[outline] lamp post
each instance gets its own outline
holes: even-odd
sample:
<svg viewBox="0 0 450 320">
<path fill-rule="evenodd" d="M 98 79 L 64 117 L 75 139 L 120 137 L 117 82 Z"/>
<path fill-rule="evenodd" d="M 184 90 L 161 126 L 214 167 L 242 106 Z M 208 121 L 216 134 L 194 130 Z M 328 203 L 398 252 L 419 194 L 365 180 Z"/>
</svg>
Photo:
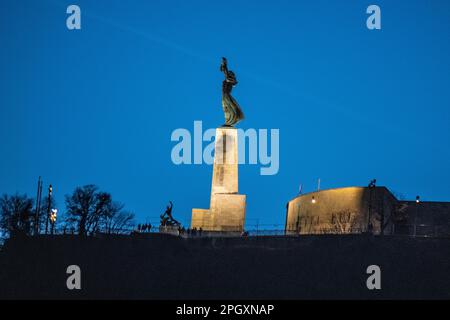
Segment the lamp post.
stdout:
<svg viewBox="0 0 450 320">
<path fill-rule="evenodd" d="M 368 186 L 369 190 L 369 196 L 368 215 L 368 219 L 367 232 L 372 233 L 373 229 L 373 225 L 371 220 L 372 206 L 372 194 L 373 190 L 376 186 L 376 179 L 372 179 L 374 180 L 371 180 Z"/>
<path fill-rule="evenodd" d="M 420 197 L 418 194 L 416 197 L 416 210 L 414 220 L 414 237 L 416 237 L 417 233 L 417 219 L 419 211 Z"/>
<path fill-rule="evenodd" d="M 48 234 L 48 226 L 50 215 L 51 202 L 52 192 L 52 186 L 50 183 L 48 190 L 48 206 L 47 210 L 46 225 L 45 234 Z"/>
<path fill-rule="evenodd" d="M 51 223 L 51 234 L 53 235 L 54 233 L 55 225 L 57 217 L 57 209 L 51 209 L 50 221 Z"/>
<path fill-rule="evenodd" d="M 39 234 L 40 220 L 40 210 L 42 190 L 42 180 L 40 176 L 39 175 L 37 191 L 36 204 L 35 212 L 34 227 L 34 234 L 35 236 Z"/>
</svg>

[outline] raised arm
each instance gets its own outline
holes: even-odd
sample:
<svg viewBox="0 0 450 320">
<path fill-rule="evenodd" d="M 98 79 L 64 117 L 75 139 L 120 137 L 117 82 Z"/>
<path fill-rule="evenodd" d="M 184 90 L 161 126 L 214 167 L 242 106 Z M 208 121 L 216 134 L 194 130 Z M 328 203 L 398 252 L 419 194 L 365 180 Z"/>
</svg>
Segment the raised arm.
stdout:
<svg viewBox="0 0 450 320">
<path fill-rule="evenodd" d="M 228 76 L 227 59 L 224 57 L 222 57 L 222 62 L 220 68 L 220 72 L 221 70 L 224 74 L 226 79 Z"/>
</svg>

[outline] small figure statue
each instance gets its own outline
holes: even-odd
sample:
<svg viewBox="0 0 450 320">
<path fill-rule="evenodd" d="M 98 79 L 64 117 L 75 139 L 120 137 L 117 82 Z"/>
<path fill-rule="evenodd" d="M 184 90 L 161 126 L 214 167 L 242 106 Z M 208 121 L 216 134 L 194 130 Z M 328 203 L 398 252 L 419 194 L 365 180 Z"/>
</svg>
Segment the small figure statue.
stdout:
<svg viewBox="0 0 450 320">
<path fill-rule="evenodd" d="M 228 126 L 231 127 L 238 122 L 243 119 L 244 119 L 244 115 L 239 105 L 235 99 L 231 95 L 232 88 L 238 83 L 235 75 L 233 71 L 229 71 L 227 65 L 227 59 L 223 56 L 220 70 L 225 74 L 225 79 L 222 86 L 222 104 L 225 117 L 225 122 L 224 126 Z"/>
<path fill-rule="evenodd" d="M 164 214 L 160 215 L 160 222 L 161 226 L 179 226 L 181 225 L 178 221 L 174 219 L 171 212 L 172 212 L 173 204 L 170 200 L 169 202 L 169 205 L 167 206 L 165 211 Z"/>
</svg>

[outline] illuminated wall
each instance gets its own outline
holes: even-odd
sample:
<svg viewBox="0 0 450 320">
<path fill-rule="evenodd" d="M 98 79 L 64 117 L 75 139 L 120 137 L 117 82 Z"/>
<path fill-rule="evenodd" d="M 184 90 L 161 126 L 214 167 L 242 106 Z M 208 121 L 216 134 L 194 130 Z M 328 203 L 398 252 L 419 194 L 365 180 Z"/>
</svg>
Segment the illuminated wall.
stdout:
<svg viewBox="0 0 450 320">
<path fill-rule="evenodd" d="M 346 187 L 326 190 L 300 195 L 288 202 L 286 222 L 286 234 L 311 234 L 334 233 L 340 234 L 353 233 L 359 233 L 367 231 L 369 223 L 369 214 L 374 234 L 379 234 L 383 228 L 385 234 L 389 234 L 392 229 L 392 214 L 396 208 L 397 202 L 396 198 L 384 187 L 376 187 L 372 188 L 364 187 Z"/>
</svg>

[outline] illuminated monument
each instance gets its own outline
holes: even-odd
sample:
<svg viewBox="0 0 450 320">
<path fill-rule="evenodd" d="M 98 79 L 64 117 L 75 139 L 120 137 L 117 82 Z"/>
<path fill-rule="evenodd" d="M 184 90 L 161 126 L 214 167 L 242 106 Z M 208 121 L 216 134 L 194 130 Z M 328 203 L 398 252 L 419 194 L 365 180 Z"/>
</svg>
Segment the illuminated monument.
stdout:
<svg viewBox="0 0 450 320">
<path fill-rule="evenodd" d="M 192 217 L 191 228 L 201 228 L 207 231 L 242 231 L 245 219 L 246 199 L 245 195 L 238 194 L 238 142 L 237 129 L 232 126 L 244 118 L 243 112 L 237 102 L 231 95 L 232 87 L 238 83 L 233 72 L 228 70 L 227 65 L 227 60 L 223 58 L 220 70 L 224 73 L 225 77 L 222 88 L 222 104 L 225 117 L 225 125 L 216 129 L 215 144 L 215 152 L 210 203 L 210 209 L 192 209 Z"/>
</svg>

